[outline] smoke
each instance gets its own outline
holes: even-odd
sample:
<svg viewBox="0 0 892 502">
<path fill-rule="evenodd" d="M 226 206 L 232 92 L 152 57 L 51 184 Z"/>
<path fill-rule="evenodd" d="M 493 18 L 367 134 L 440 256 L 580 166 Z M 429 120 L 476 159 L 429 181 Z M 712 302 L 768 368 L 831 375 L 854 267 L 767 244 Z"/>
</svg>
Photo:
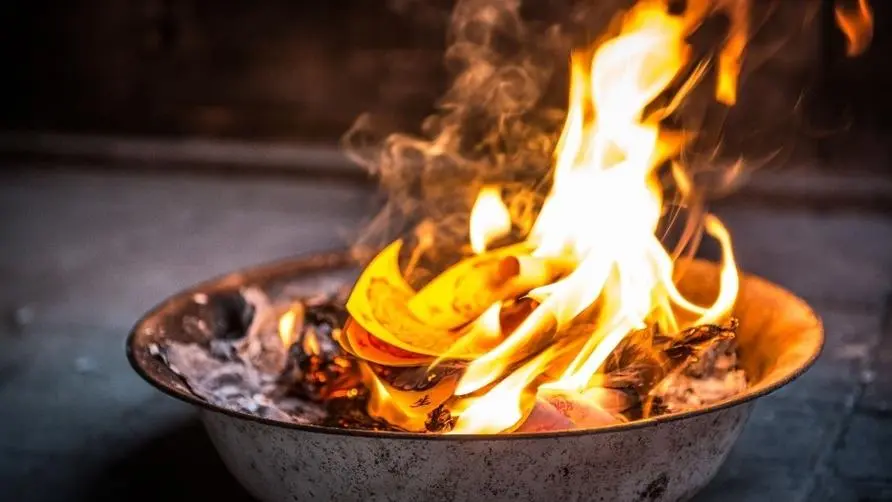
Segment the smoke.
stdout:
<svg viewBox="0 0 892 502">
<path fill-rule="evenodd" d="M 551 155 L 563 117 L 560 107 L 544 105 L 543 100 L 557 64 L 562 66 L 570 48 L 555 27 L 539 27 L 523 20 L 520 0 L 458 0 L 449 18 L 449 43 L 445 55 L 445 65 L 453 77 L 451 85 L 436 106 L 436 112 L 425 120 L 418 134 L 395 133 L 382 135 L 374 116 L 361 116 L 342 140 L 353 160 L 378 177 L 386 197 L 385 205 L 358 240 L 354 250 L 360 259 L 366 258 L 383 244 L 401 235 L 427 244 L 427 262 L 451 261 L 443 253 L 458 251 L 467 240 L 468 215 L 479 188 L 487 183 L 503 186 L 516 223 L 532 220 L 522 215 L 532 212 L 546 189 L 541 183 L 548 173 Z M 396 5 L 401 9 L 412 9 L 412 4 L 403 0 Z"/>
<path fill-rule="evenodd" d="M 367 260 L 384 245 L 398 237 L 406 238 L 413 256 L 405 257 L 409 282 L 420 283 L 467 252 L 468 214 L 482 185 L 500 185 L 512 215 L 515 240 L 525 235 L 548 189 L 552 155 L 565 115 L 569 55 L 572 48 L 586 47 L 614 31 L 618 13 L 635 0 L 554 0 L 523 4 L 520 0 L 457 0 L 451 10 L 444 3 L 421 0 L 390 0 L 390 7 L 428 26 L 448 22 L 448 38 L 444 64 L 453 80 L 434 110 L 415 133 L 391 132 L 373 115 L 362 115 L 343 138 L 343 146 L 352 159 L 380 179 L 385 206 L 357 239 L 353 250 L 360 261 Z M 675 128 L 698 132 L 682 159 L 699 198 L 728 190 L 741 172 L 744 153 L 759 163 L 777 156 L 789 143 L 789 124 L 798 121 L 801 82 L 781 83 L 794 89 L 776 89 L 777 82 L 763 83 L 748 91 L 749 77 L 761 68 L 783 69 L 790 40 L 806 32 L 816 16 L 818 2 L 774 2 L 757 2 L 745 23 L 750 32 L 741 79 L 740 103 L 733 108 L 715 103 L 716 70 L 722 55 L 718 52 L 731 24 L 721 16 L 704 24 L 691 36 L 691 43 L 713 70 L 669 120 Z M 736 6 L 750 4 L 746 0 L 714 0 L 713 7 L 725 5 L 725 14 Z M 667 0 L 672 8 L 684 7 L 690 0 Z M 794 48 L 794 57 L 802 57 L 804 49 Z"/>
</svg>

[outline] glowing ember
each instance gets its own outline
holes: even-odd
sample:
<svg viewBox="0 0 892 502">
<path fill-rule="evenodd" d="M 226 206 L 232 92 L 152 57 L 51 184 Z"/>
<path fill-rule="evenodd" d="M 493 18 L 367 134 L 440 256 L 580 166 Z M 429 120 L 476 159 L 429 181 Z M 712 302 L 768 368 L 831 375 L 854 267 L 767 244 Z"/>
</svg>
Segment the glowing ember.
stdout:
<svg viewBox="0 0 892 502">
<path fill-rule="evenodd" d="M 289 310 L 279 318 L 278 329 L 279 336 L 282 342 L 284 348 L 290 347 L 294 340 L 296 329 L 296 322 L 298 314 L 303 315 L 302 311 Z"/>
<path fill-rule="evenodd" d="M 362 380 L 370 390 L 369 414 L 410 431 L 424 431 L 431 412 L 448 413 L 455 433 L 497 433 L 515 430 L 530 416 L 588 427 L 622 419 L 604 410 L 609 392 L 601 387 L 606 360 L 636 332 L 686 333 L 698 326 L 724 324 L 733 308 L 738 292 L 738 276 L 729 234 L 717 217 L 707 214 L 701 222 L 703 229 L 723 247 L 719 293 L 711 305 L 697 305 L 678 291 L 676 261 L 661 242 L 657 227 L 668 212 L 660 171 L 668 165 L 683 205 L 694 190 L 679 156 L 692 132 L 672 130 L 662 125 L 714 65 L 716 72 L 715 100 L 731 106 L 736 100 L 738 77 L 748 34 L 749 0 L 689 0 L 683 13 L 670 13 L 664 0 L 640 0 L 616 22 L 613 36 L 593 48 L 573 52 L 568 112 L 554 156 L 550 191 L 540 210 L 527 221 L 512 221 L 500 186 L 483 187 L 469 217 L 471 256 L 450 267 L 417 291 L 406 281 L 398 263 L 403 241 L 395 241 L 374 258 L 359 278 L 346 306 L 352 317 L 339 340 L 344 350 L 362 360 Z M 724 13 L 731 25 L 715 60 L 696 60 L 687 39 L 708 16 Z M 862 0 L 857 11 L 837 10 L 839 22 L 850 41 L 850 53 L 860 52 L 869 40 L 870 10 Z M 418 367 L 429 371 L 424 396 L 384 382 L 372 364 L 403 371 Z M 521 242 L 491 249 L 494 242 L 509 235 L 513 226 L 531 229 Z M 463 368 L 456 376 L 433 376 L 446 362 Z M 507 310 L 513 310 L 517 322 L 505 322 Z"/>
</svg>

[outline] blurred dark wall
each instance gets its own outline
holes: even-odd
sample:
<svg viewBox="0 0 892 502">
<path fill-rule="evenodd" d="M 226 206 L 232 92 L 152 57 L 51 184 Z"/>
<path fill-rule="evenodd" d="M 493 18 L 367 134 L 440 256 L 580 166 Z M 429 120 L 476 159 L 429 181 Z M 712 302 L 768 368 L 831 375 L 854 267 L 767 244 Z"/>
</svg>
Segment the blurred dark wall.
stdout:
<svg viewBox="0 0 892 502">
<path fill-rule="evenodd" d="M 7 89 L 0 104 L 3 129 L 124 134 L 332 140 L 338 137 L 361 111 L 386 111 L 408 123 L 418 123 L 446 82 L 440 60 L 445 38 L 445 18 L 424 18 L 412 12 L 395 13 L 392 5 L 412 5 L 410 1 L 333 0 L 308 2 L 289 0 L 226 1 L 216 0 L 10 0 L 2 8 L 2 60 Z M 811 135 L 812 130 L 832 130 L 839 137 L 850 122 L 879 130 L 889 129 L 892 71 L 886 59 L 890 53 L 892 5 L 884 0 L 874 0 L 878 28 L 872 49 L 864 59 L 845 60 L 842 39 L 833 24 L 829 0 L 757 1 L 757 14 L 775 2 L 775 14 L 764 28 L 764 43 L 753 45 L 768 54 L 775 42 L 784 41 L 771 59 L 757 57 L 758 74 L 746 79 L 737 114 L 760 126 L 788 116 L 803 96 L 807 109 L 796 109 L 795 123 Z M 811 23 L 802 24 L 805 6 L 815 6 Z M 449 1 L 431 2 L 448 11 Z"/>
<path fill-rule="evenodd" d="M 208 0 L 16 0 L 3 8 L 5 78 L 12 86 L 3 98 L 3 128 L 85 132 L 250 137 L 254 138 L 337 137 L 352 120 L 371 105 L 399 107 L 409 114 L 423 114 L 436 92 L 443 35 L 431 33 L 430 26 L 415 26 L 385 7 L 384 2 L 263 0 L 251 2 Z"/>
<path fill-rule="evenodd" d="M 834 103 L 836 109 L 850 115 L 854 119 L 854 125 L 858 127 L 878 128 L 886 130 L 892 128 L 892 49 L 892 3 L 887 0 L 872 0 L 870 3 L 874 11 L 875 30 L 872 42 L 866 53 L 856 58 L 845 57 L 845 46 L 842 42 L 842 38 L 833 26 L 834 20 L 830 9 L 825 9 L 823 21 L 824 29 L 832 33 L 824 42 L 822 57 L 824 86 L 822 96 L 827 102 Z"/>
</svg>

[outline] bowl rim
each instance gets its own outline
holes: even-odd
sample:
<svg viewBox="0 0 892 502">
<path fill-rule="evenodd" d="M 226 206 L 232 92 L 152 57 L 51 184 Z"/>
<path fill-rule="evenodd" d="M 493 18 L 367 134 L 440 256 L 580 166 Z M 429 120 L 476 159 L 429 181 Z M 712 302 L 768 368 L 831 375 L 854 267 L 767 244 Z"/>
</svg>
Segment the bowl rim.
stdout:
<svg viewBox="0 0 892 502">
<path fill-rule="evenodd" d="M 206 411 L 277 428 L 291 429 L 317 434 L 405 440 L 456 441 L 486 441 L 523 440 L 572 437 L 624 432 L 711 414 L 746 404 L 771 393 L 785 386 L 805 373 L 822 354 L 825 343 L 823 322 L 808 303 L 785 288 L 756 275 L 740 272 L 741 279 L 761 282 L 774 288 L 794 301 L 814 320 L 818 338 L 815 349 L 803 363 L 765 386 L 751 388 L 731 398 L 693 410 L 667 414 L 604 427 L 557 431 L 502 434 L 437 434 L 416 432 L 376 431 L 294 423 L 267 418 L 218 406 L 190 393 L 175 389 L 156 378 L 151 371 L 142 365 L 135 352 L 136 339 L 143 324 L 158 315 L 174 302 L 231 281 L 244 284 L 268 275 L 267 279 L 277 276 L 282 268 L 306 264 L 306 272 L 346 267 L 350 262 L 346 251 L 324 251 L 304 254 L 247 267 L 234 272 L 216 276 L 188 287 L 166 298 L 140 317 L 127 336 L 125 351 L 130 365 L 138 375 L 162 393 Z"/>
</svg>

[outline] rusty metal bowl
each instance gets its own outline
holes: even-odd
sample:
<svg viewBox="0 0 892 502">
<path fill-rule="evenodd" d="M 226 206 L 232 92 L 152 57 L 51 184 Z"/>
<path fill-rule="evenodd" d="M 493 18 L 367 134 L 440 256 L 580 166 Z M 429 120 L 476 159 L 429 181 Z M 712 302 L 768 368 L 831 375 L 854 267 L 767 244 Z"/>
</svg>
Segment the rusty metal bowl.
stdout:
<svg viewBox="0 0 892 502">
<path fill-rule="evenodd" d="M 183 329 L 182 316 L 197 295 L 235 291 L 246 285 L 258 285 L 270 290 L 297 285 L 308 293 L 355 278 L 355 270 L 346 255 L 334 253 L 281 262 L 242 271 L 195 286 L 164 301 L 137 323 L 127 342 L 127 355 L 135 371 L 162 392 L 196 406 L 211 438 L 227 467 L 252 495 L 263 501 L 306 500 L 508 501 L 595 500 L 688 500 L 714 477 L 742 429 L 756 399 L 778 389 L 802 374 L 818 358 L 823 342 L 822 324 L 806 303 L 789 292 L 758 277 L 744 275 L 734 313 L 740 319 L 740 360 L 750 379 L 750 389 L 732 399 L 691 412 L 679 413 L 594 430 L 500 435 L 437 435 L 362 431 L 285 423 L 219 408 L 193 395 L 176 374 L 150 354 L 149 345 L 169 339 L 188 341 L 191 335 Z M 691 263 L 679 288 L 692 299 L 707 302 L 716 294 L 718 266 L 697 260 Z"/>
</svg>

